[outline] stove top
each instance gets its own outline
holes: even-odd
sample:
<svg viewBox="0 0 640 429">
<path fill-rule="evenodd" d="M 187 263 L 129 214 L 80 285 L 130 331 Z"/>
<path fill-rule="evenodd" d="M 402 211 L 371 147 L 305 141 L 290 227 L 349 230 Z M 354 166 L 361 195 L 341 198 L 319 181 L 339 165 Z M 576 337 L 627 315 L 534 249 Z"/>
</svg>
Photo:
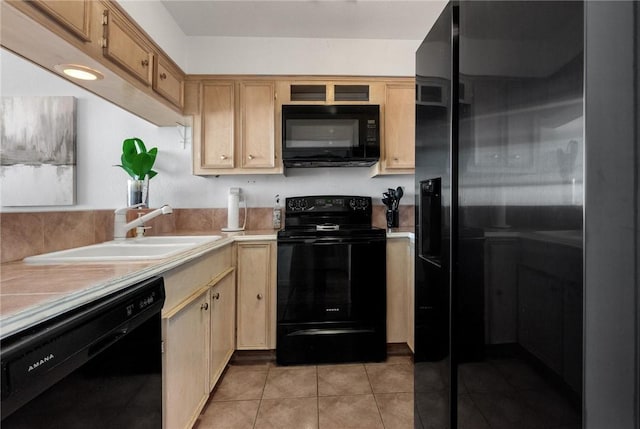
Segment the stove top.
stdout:
<svg viewBox="0 0 640 429">
<path fill-rule="evenodd" d="M 285 203 L 285 229 L 315 229 L 327 231 L 334 231 L 346 229 L 356 229 L 371 228 L 372 206 L 370 197 L 341 195 L 333 196 L 321 195 L 323 196 L 306 196 L 286 198 Z"/>
</svg>

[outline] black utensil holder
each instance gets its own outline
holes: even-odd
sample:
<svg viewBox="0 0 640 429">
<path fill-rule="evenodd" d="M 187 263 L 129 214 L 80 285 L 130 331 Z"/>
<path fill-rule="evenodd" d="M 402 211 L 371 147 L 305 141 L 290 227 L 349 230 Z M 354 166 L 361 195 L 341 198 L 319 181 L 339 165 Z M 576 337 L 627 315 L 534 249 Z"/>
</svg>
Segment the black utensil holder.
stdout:
<svg viewBox="0 0 640 429">
<path fill-rule="evenodd" d="M 386 210 L 387 229 L 388 228 L 397 228 L 399 225 L 399 211 L 396 209 Z"/>
</svg>

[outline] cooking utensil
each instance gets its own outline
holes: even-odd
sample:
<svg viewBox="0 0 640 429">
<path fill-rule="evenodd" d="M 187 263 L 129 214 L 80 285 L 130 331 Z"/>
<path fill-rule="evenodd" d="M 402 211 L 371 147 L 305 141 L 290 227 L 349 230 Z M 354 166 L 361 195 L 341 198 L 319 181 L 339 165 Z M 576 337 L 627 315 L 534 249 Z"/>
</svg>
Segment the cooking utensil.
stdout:
<svg viewBox="0 0 640 429">
<path fill-rule="evenodd" d="M 397 210 L 399 206 L 399 202 L 403 195 L 403 189 L 400 187 L 398 187 L 395 191 L 395 197 L 396 197 L 394 201 L 394 209 Z"/>
</svg>

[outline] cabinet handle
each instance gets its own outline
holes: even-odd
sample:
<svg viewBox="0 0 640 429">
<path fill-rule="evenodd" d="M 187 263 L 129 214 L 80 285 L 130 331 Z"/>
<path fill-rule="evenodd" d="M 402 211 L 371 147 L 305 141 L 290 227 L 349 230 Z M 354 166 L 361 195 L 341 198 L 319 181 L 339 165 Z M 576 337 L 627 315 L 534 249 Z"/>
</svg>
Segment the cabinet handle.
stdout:
<svg viewBox="0 0 640 429">
<path fill-rule="evenodd" d="M 213 296 L 214 299 L 218 300 L 220 297 L 220 293 L 215 293 Z"/>
<path fill-rule="evenodd" d="M 225 155 L 221 155 L 220 158 L 222 160 L 226 160 L 227 158 L 227 156 Z"/>
<path fill-rule="evenodd" d="M 147 59 L 145 59 L 141 61 L 141 64 L 143 67 L 147 67 L 149 64 L 149 60 Z"/>
<path fill-rule="evenodd" d="M 161 73 L 159 76 L 161 80 L 165 80 L 167 77 L 166 73 Z"/>
<path fill-rule="evenodd" d="M 257 299 L 259 300 L 263 299 L 263 295 L 260 293 L 257 294 Z"/>
<path fill-rule="evenodd" d="M 254 156 L 250 154 L 248 156 L 249 160 L 253 160 L 254 158 Z"/>
<path fill-rule="evenodd" d="M 209 304 L 207 303 L 203 303 L 201 306 L 201 310 L 206 310 L 204 311 L 208 310 L 209 306 Z"/>
</svg>

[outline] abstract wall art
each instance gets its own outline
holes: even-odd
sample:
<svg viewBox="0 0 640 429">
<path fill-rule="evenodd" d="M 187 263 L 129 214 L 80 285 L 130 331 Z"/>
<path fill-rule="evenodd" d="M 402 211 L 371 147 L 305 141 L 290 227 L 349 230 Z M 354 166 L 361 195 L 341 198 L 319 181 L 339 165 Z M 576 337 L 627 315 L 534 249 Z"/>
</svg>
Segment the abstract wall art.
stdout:
<svg viewBox="0 0 640 429">
<path fill-rule="evenodd" d="M 66 96 L 46 97 L 0 97 L 0 202 L 2 206 L 51 206 L 75 204 L 76 140 L 76 101 L 74 97 Z"/>
</svg>

